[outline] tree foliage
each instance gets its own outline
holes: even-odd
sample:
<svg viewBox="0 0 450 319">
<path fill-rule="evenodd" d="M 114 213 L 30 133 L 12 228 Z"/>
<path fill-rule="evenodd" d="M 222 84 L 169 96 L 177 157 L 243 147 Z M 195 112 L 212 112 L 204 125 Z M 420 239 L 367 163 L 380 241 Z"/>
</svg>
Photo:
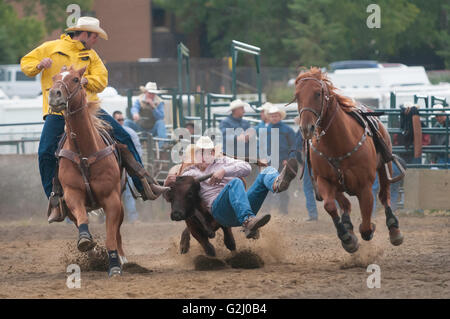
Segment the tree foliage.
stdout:
<svg viewBox="0 0 450 319">
<path fill-rule="evenodd" d="M 44 36 L 45 30 L 41 22 L 32 17 L 26 17 L 19 19 L 15 11 L 11 5 L 4 2 L 4 0 L 0 0 L 0 64 L 10 64 L 17 63 L 21 56 L 24 54 Z"/>
<path fill-rule="evenodd" d="M 374 2 L 370 0 L 281 0 L 277 1 L 267 0 L 153 0 L 154 5 L 160 6 L 175 14 L 181 30 L 185 33 L 198 34 L 206 43 L 202 48 L 202 55 L 220 57 L 228 54 L 231 40 L 235 39 L 253 44 L 262 48 L 264 65 L 285 66 L 313 65 L 324 66 L 333 61 L 347 59 L 372 59 L 391 62 L 402 62 L 410 64 L 423 64 L 429 67 L 439 67 L 450 66 L 450 38 L 449 34 L 450 4 L 443 0 L 379 0 L 375 2 L 381 7 L 381 28 L 368 28 L 366 22 L 371 12 L 367 12 L 367 6 Z"/>
<path fill-rule="evenodd" d="M 20 18 L 11 3 L 13 1 L 0 0 L 0 64 L 11 64 L 18 63 L 21 57 L 38 44 L 45 36 L 55 30 L 64 30 L 66 27 L 66 20 L 68 16 L 66 9 L 67 5 L 74 2 L 73 0 L 61 0 L 57 1 L 51 0 L 41 0 L 37 1 L 29 0 L 14 0 L 23 6 L 24 17 Z M 92 5 L 92 0 L 76 0 L 82 10 L 89 11 Z M 39 3 L 45 16 L 44 20 L 37 18 L 37 12 Z"/>
</svg>

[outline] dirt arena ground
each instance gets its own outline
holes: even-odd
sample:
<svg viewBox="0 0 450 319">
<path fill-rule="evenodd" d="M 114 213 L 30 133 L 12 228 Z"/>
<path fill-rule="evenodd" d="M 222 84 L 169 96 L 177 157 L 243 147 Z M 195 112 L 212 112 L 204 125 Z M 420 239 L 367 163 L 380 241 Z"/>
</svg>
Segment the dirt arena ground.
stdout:
<svg viewBox="0 0 450 319">
<path fill-rule="evenodd" d="M 450 216 L 447 212 L 420 214 L 400 214 L 400 221 L 405 240 L 399 248 L 390 244 L 383 214 L 379 212 L 375 222 L 378 227 L 372 242 L 363 242 L 358 234 L 361 245 L 359 251 L 353 255 L 346 253 L 341 246 L 330 218 L 321 211 L 319 222 L 304 222 L 303 218 L 275 215 L 269 224 L 262 229 L 261 238 L 256 241 L 246 240 L 238 228 L 234 229 L 238 250 L 250 249 L 264 260 L 264 267 L 257 269 L 237 269 L 229 267 L 221 270 L 197 271 L 194 267 L 194 258 L 204 253 L 195 240 L 191 239 L 191 251 L 186 255 L 179 255 L 179 238 L 184 226 L 183 222 L 155 221 L 123 225 L 122 232 L 128 260 L 147 269 L 144 273 L 124 272 L 122 277 L 109 278 L 105 271 L 81 271 L 81 289 L 69 289 L 66 285 L 66 268 L 75 245 L 77 232 L 74 226 L 63 223 L 48 225 L 41 219 L 5 221 L 0 224 L 0 298 L 268 298 L 449 298 L 450 291 Z M 369 275 L 366 268 L 370 264 L 378 264 L 381 270 L 381 288 L 368 289 L 366 281 Z M 222 235 L 220 230 L 213 242 L 221 260 L 231 256 L 222 243 Z M 91 223 L 91 231 L 97 238 L 105 236 L 104 224 Z M 353 212 L 353 222 L 355 226 L 359 225 L 359 212 Z"/>
</svg>

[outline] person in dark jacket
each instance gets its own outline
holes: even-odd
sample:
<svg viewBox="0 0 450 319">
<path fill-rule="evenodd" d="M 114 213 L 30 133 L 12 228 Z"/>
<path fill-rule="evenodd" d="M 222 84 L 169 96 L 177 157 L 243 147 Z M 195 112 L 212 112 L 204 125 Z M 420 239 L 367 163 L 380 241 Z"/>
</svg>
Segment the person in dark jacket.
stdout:
<svg viewBox="0 0 450 319">
<path fill-rule="evenodd" d="M 296 146 L 296 139 L 294 130 L 282 121 L 286 116 L 286 112 L 281 108 L 273 104 L 267 112 L 267 115 L 269 119 L 269 124 L 267 128 L 267 148 L 271 166 L 277 167 L 280 173 L 290 158 L 295 158 L 296 154 L 295 150 Z M 281 213 L 288 214 L 289 196 L 288 191 L 279 195 L 278 198 L 278 206 Z M 278 163 L 274 163 L 274 156 L 273 152 L 278 152 Z M 278 143 L 273 143 L 272 139 L 278 137 Z M 277 145 L 277 149 L 272 149 L 272 144 Z"/>
<path fill-rule="evenodd" d="M 251 138 L 256 137 L 254 130 L 248 130 L 251 126 L 249 121 L 243 119 L 245 112 L 245 107 L 249 107 L 249 104 L 238 99 L 231 102 L 228 111 L 232 113 L 222 120 L 219 127 L 221 131 L 223 140 L 223 153 L 231 157 L 235 156 L 242 157 L 242 156 L 249 157 L 249 142 Z M 242 129 L 244 132 L 239 133 L 236 129 Z M 238 147 L 243 147 L 244 149 L 238 151 Z"/>
</svg>

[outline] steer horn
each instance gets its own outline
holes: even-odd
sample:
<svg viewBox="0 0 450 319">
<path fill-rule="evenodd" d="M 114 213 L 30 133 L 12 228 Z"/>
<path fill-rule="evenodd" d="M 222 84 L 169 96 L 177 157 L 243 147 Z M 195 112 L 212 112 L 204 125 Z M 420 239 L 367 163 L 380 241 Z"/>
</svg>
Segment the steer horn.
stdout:
<svg viewBox="0 0 450 319">
<path fill-rule="evenodd" d="M 194 180 L 197 182 L 202 182 L 210 178 L 213 174 L 214 173 L 210 173 L 196 178 Z"/>
<path fill-rule="evenodd" d="M 158 196 L 165 193 L 170 190 L 170 187 L 162 186 L 161 186 L 158 184 L 150 184 L 150 186 L 153 192 Z"/>
</svg>

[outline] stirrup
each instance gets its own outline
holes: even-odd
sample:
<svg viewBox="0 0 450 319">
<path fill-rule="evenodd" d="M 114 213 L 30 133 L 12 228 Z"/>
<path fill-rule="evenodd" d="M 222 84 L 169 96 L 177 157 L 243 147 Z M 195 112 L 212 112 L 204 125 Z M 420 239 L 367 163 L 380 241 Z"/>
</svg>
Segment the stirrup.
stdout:
<svg viewBox="0 0 450 319">
<path fill-rule="evenodd" d="M 64 210 L 64 205 L 62 196 L 54 193 L 55 192 L 52 192 L 49 199 L 48 211 L 47 212 L 48 221 L 49 223 L 56 222 L 60 222 L 64 221 L 67 215 L 65 208 Z M 59 217 L 56 217 L 50 218 L 52 214 L 52 211 L 56 209 L 59 211 Z"/>
<path fill-rule="evenodd" d="M 394 162 L 397 166 L 400 171 L 400 173 L 398 176 L 392 177 L 391 176 L 389 170 L 388 163 L 384 163 L 387 178 L 390 184 L 395 183 L 399 181 L 404 178 L 405 174 L 405 168 L 399 161 L 397 155 L 393 154 L 393 157 L 392 162 Z"/>
</svg>

